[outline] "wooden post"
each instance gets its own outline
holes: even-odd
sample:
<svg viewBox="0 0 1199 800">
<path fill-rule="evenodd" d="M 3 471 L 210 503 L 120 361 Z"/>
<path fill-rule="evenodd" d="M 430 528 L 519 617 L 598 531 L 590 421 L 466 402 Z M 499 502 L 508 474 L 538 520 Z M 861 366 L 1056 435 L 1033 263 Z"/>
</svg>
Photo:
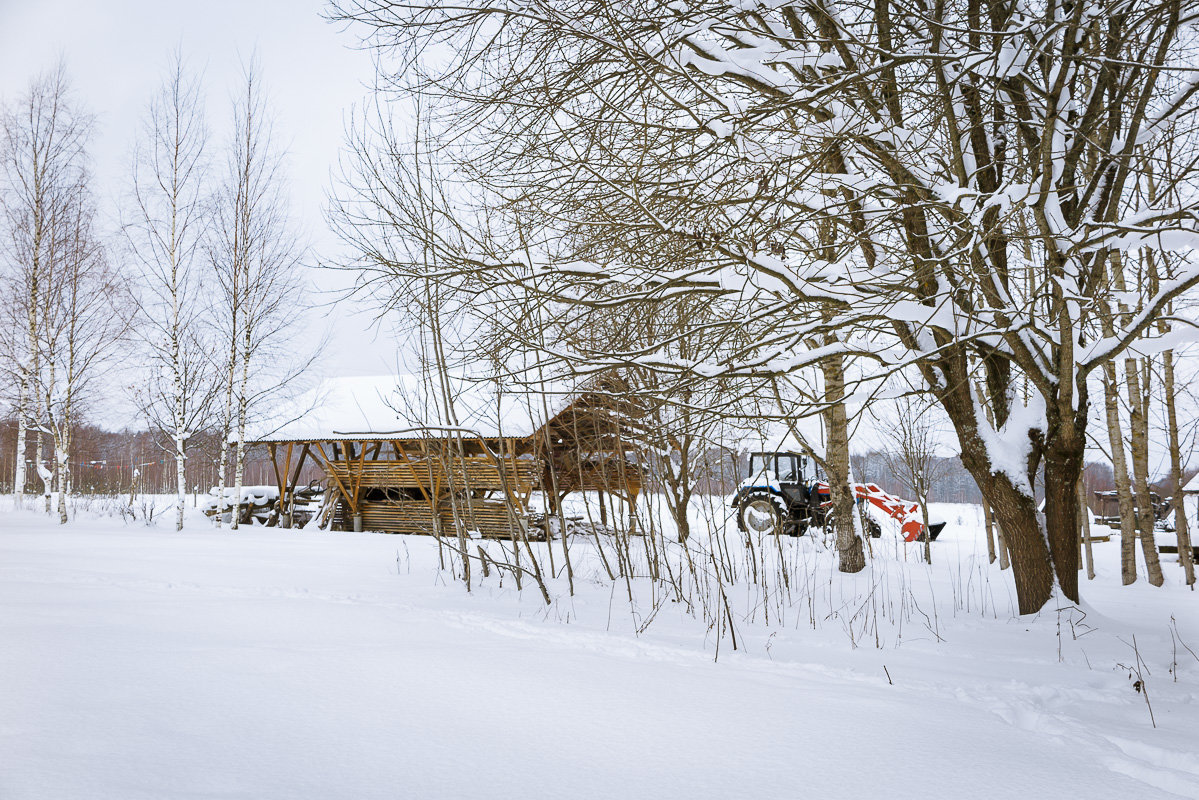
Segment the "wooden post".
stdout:
<svg viewBox="0 0 1199 800">
<path fill-rule="evenodd" d="M 291 515 L 289 509 L 288 485 L 287 478 L 290 472 L 294 443 L 288 442 L 281 476 L 277 473 L 276 478 L 278 482 L 279 497 L 278 504 L 278 517 L 280 527 L 291 528 Z"/>
<path fill-rule="evenodd" d="M 1083 481 L 1080 476 L 1077 489 L 1080 508 L 1081 523 L 1080 527 L 1082 544 L 1084 551 L 1088 580 L 1093 580 L 1095 576 L 1092 548 L 1091 533 L 1089 521 L 1089 511 L 1086 501 L 1086 495 Z"/>
<path fill-rule="evenodd" d="M 314 442 L 318 449 L 327 466 L 327 471 L 332 477 L 341 493 L 342 496 L 346 498 L 351 514 L 356 513 L 356 509 L 353 498 L 341 481 L 332 465 L 336 461 L 331 461 L 326 454 L 320 442 Z"/>
</svg>

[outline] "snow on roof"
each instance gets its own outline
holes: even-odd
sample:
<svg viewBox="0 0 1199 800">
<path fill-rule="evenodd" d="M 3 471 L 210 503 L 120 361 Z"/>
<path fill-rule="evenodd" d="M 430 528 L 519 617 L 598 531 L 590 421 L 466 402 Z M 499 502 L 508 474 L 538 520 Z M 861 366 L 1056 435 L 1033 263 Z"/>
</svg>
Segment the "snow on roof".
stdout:
<svg viewBox="0 0 1199 800">
<path fill-rule="evenodd" d="M 567 406 L 574 395 L 559 385 L 547 385 L 543 393 L 523 386 L 502 385 L 492 380 L 469 381 L 450 378 L 452 417 L 435 382 L 416 375 L 389 375 L 329 378 L 292 401 L 280 405 L 269 417 L 247 431 L 246 440 L 252 442 L 318 441 L 384 438 L 419 438 L 442 435 L 457 430 L 485 438 L 531 436 L 551 416 Z"/>
<path fill-rule="evenodd" d="M 1183 493 L 1199 493 L 1199 472 L 1183 487 Z"/>
</svg>

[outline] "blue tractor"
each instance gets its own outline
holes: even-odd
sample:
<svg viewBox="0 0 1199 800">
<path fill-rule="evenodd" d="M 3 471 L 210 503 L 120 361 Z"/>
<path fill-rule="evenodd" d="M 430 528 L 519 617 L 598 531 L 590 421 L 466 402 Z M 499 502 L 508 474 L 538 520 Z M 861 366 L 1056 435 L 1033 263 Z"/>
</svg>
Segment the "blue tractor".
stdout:
<svg viewBox="0 0 1199 800">
<path fill-rule="evenodd" d="M 738 529 L 744 532 L 760 534 L 778 532 L 802 537 L 812 526 L 826 528 L 829 522 L 829 487 L 823 471 L 811 456 L 789 451 L 751 452 L 748 478 L 740 483 L 730 504 L 736 510 Z M 872 537 L 881 536 L 881 526 L 868 515 L 862 514 L 865 530 Z M 866 499 L 866 493 L 857 491 L 859 501 Z"/>
</svg>

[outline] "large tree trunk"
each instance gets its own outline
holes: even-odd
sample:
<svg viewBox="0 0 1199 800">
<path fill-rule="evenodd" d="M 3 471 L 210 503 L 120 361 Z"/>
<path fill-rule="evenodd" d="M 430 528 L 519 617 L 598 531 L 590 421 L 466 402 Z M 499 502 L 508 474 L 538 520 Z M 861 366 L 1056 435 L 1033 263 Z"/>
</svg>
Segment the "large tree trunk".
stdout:
<svg viewBox="0 0 1199 800">
<path fill-rule="evenodd" d="M 1014 485 L 1009 477 L 1000 473 L 987 473 L 981 478 L 972 470 L 984 496 L 990 504 L 1008 546 L 1020 613 L 1027 614 L 1038 612 L 1051 599 L 1053 586 L 1053 571 L 1050 560 L 1050 551 L 1040 524 L 1034 498 Z"/>
<path fill-rule="evenodd" d="M 1044 455 L 1045 473 L 1045 527 L 1055 575 L 1063 593 L 1073 602 L 1079 602 L 1078 578 L 1079 552 L 1078 540 L 1080 521 L 1079 517 L 1078 488 L 1084 461 L 1085 437 L 1073 424 L 1058 424 L 1058 433 L 1046 448 Z"/>
<path fill-rule="evenodd" d="M 947 355 L 942 363 L 948 379 L 937 394 L 957 433 L 963 465 L 974 478 L 998 525 L 1010 556 L 1020 613 L 1026 614 L 1038 612 L 1052 596 L 1053 572 L 1047 540 L 1041 525 L 1031 487 L 1032 475 L 1011 475 L 997 468 L 979 430 L 979 409 L 972 395 L 968 364 L 964 353 Z M 987 391 L 1007 391 L 1007 385 L 996 385 Z"/>
</svg>

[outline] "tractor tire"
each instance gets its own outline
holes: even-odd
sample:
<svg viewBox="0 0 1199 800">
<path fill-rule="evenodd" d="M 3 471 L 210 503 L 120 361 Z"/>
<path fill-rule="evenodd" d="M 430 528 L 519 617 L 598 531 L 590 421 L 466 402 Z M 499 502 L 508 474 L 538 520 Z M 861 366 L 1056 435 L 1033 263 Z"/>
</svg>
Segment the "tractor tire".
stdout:
<svg viewBox="0 0 1199 800">
<path fill-rule="evenodd" d="M 759 534 L 781 532 L 788 516 L 784 511 L 780 503 L 771 495 L 764 493 L 753 493 L 743 498 L 738 506 L 738 525 L 741 530 L 751 534 Z"/>
<path fill-rule="evenodd" d="M 868 517 L 865 520 L 865 531 L 870 538 L 880 538 L 882 534 L 882 529 L 878 522 Z"/>
</svg>

